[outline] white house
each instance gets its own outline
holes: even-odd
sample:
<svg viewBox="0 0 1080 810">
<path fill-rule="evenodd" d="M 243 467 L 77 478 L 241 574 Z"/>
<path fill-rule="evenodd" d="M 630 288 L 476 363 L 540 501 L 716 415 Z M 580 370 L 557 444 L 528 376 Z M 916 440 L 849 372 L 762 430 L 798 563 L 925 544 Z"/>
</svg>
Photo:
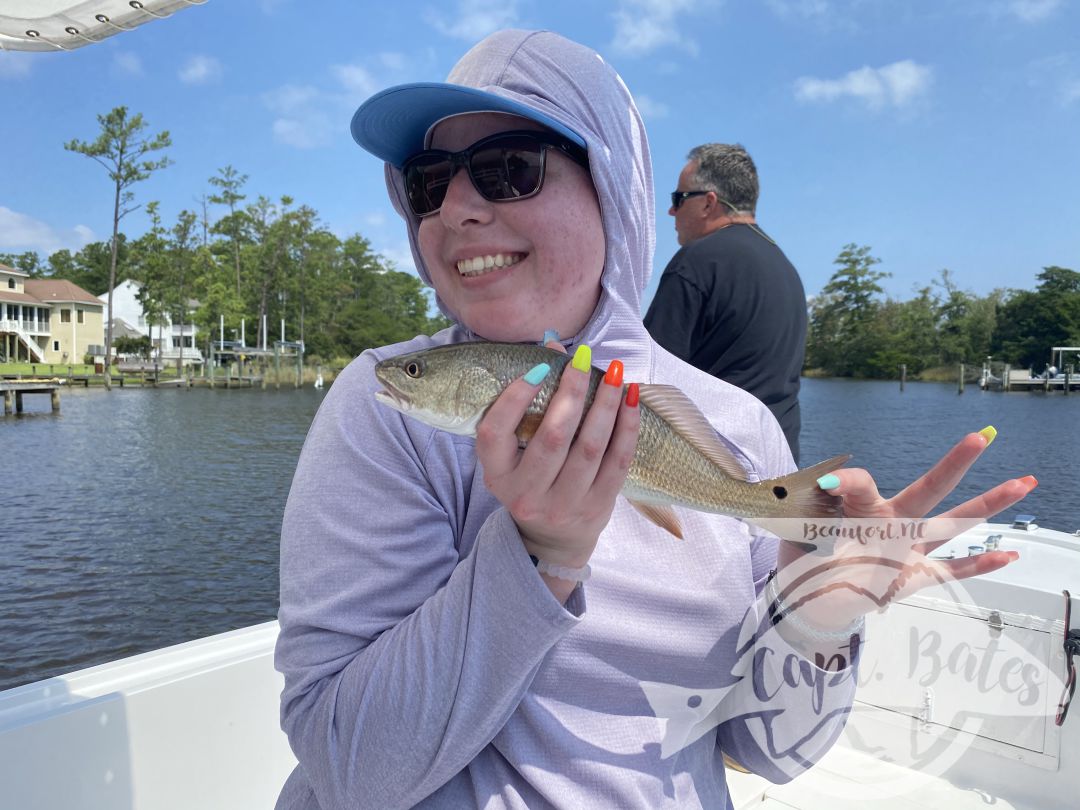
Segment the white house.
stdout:
<svg viewBox="0 0 1080 810">
<path fill-rule="evenodd" d="M 189 322 L 183 324 L 183 334 L 181 338 L 181 324 L 172 324 L 167 314 L 162 325 L 149 325 L 144 315 L 143 307 L 138 298 L 142 286 L 138 281 L 126 280 L 114 287 L 113 294 L 113 304 L 114 334 L 116 326 L 115 322 L 119 320 L 131 325 L 150 338 L 155 354 L 163 363 L 175 362 L 181 354 L 181 340 L 183 344 L 182 352 L 184 365 L 201 365 L 204 360 L 196 341 L 198 330 L 194 324 Z M 107 292 L 97 297 L 107 304 L 108 296 Z"/>
</svg>

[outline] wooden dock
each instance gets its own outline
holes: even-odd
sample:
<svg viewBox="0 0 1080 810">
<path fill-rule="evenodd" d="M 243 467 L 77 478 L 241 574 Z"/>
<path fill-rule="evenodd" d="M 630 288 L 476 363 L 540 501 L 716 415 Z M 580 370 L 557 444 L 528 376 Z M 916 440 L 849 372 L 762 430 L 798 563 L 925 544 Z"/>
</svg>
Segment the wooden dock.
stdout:
<svg viewBox="0 0 1080 810">
<path fill-rule="evenodd" d="M 1007 364 L 999 376 L 993 376 L 984 364 L 983 374 L 980 380 L 980 385 L 983 389 L 1010 392 L 1027 391 L 1068 394 L 1073 391 L 1080 391 L 1080 374 L 1074 372 L 1071 367 L 1065 373 L 1052 376 L 1035 376 L 1030 369 L 1011 369 Z"/>
<path fill-rule="evenodd" d="M 51 399 L 51 407 L 53 412 L 60 412 L 60 400 L 59 395 L 60 381 L 56 379 L 42 380 L 6 380 L 0 381 L 0 390 L 3 394 L 5 416 L 23 412 L 23 394 L 49 394 Z"/>
</svg>

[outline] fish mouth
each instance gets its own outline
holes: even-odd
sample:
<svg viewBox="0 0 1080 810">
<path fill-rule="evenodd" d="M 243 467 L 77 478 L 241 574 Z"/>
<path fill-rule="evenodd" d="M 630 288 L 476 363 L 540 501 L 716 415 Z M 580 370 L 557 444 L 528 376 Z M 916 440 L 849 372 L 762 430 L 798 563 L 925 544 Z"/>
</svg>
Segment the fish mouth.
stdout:
<svg viewBox="0 0 1080 810">
<path fill-rule="evenodd" d="M 385 390 L 376 391 L 374 395 L 376 400 L 390 407 L 400 411 L 406 410 L 409 406 L 409 399 L 388 385 Z"/>
</svg>

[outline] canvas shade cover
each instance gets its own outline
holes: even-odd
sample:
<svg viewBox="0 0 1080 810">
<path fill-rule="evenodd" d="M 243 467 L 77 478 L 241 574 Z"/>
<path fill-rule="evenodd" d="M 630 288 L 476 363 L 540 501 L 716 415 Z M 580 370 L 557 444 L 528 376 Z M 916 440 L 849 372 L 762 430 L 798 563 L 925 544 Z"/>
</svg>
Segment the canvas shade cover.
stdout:
<svg viewBox="0 0 1080 810">
<path fill-rule="evenodd" d="M 67 51 L 97 42 L 155 19 L 163 19 L 178 11 L 193 5 L 200 5 L 207 0 L 0 0 L 0 49 L 28 51 Z"/>
</svg>

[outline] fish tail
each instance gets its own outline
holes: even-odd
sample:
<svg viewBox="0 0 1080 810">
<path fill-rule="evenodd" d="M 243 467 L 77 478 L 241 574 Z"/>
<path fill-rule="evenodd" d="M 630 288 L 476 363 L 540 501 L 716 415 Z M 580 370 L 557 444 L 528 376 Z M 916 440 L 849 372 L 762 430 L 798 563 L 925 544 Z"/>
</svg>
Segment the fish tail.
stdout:
<svg viewBox="0 0 1080 810">
<path fill-rule="evenodd" d="M 809 467 L 781 477 L 761 482 L 760 486 L 772 489 L 774 496 L 782 500 L 784 505 L 784 513 L 793 517 L 812 518 L 840 517 L 842 509 L 842 498 L 828 493 L 817 485 L 818 479 L 840 467 L 852 458 L 849 454 L 836 456 Z"/>
<path fill-rule="evenodd" d="M 770 518 L 751 518 L 750 521 L 775 534 L 799 548 L 805 553 L 814 553 L 819 547 L 813 543 L 792 539 L 790 530 L 790 519 L 837 518 L 842 515 L 842 498 L 830 494 L 818 486 L 817 481 L 820 477 L 840 467 L 850 459 L 851 455 L 840 455 L 785 476 L 761 482 L 758 486 L 771 488 L 773 496 L 783 502 L 782 513 Z"/>
</svg>

